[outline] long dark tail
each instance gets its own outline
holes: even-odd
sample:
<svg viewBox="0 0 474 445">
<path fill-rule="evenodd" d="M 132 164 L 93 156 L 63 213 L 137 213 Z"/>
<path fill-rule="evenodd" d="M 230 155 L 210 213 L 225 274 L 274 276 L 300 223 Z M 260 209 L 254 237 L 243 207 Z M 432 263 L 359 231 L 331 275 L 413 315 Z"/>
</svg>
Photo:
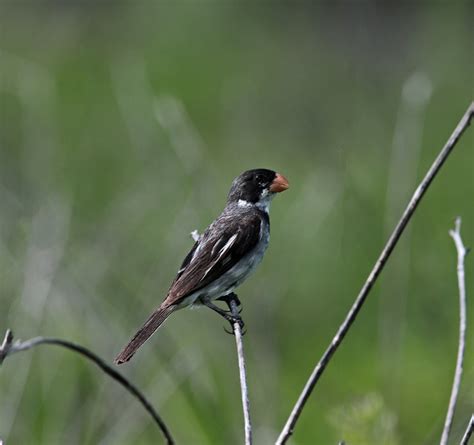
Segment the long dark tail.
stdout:
<svg viewBox="0 0 474 445">
<path fill-rule="evenodd" d="M 153 312 L 144 324 L 138 331 L 115 359 L 114 362 L 118 365 L 129 361 L 134 354 L 145 342 L 161 325 L 173 311 L 177 309 L 175 305 L 169 305 L 171 306 L 160 307 Z"/>
</svg>

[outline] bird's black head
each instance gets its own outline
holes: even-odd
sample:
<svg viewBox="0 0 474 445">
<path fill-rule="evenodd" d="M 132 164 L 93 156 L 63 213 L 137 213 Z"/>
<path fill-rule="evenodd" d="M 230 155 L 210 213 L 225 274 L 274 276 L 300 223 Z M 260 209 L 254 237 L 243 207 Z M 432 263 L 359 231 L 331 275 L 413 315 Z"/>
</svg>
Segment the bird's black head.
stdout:
<svg viewBox="0 0 474 445">
<path fill-rule="evenodd" d="M 228 202 L 243 202 L 251 204 L 256 204 L 263 201 L 269 201 L 274 194 L 285 190 L 289 187 L 288 182 L 285 177 L 274 171 L 266 169 L 255 169 L 246 171 L 240 175 L 233 181 L 228 197 Z"/>
</svg>

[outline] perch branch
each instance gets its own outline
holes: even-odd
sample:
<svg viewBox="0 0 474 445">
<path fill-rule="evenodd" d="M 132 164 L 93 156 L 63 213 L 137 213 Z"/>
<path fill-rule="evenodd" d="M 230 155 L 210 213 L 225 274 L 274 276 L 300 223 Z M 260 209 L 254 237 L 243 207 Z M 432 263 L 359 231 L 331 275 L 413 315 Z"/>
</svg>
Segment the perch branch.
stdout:
<svg viewBox="0 0 474 445">
<path fill-rule="evenodd" d="M 457 217 L 455 224 L 455 229 L 448 232 L 453 239 L 457 252 L 457 273 L 459 293 L 459 309 L 460 313 L 459 336 L 458 350 L 456 364 L 454 379 L 446 418 L 440 442 L 440 445 L 447 445 L 448 439 L 452 424 L 460 386 L 463 369 L 463 363 L 465 346 L 466 328 L 466 293 L 464 273 L 464 262 L 467 251 L 463 243 L 461 235 L 461 218 Z"/>
<path fill-rule="evenodd" d="M 362 288 L 344 320 L 330 344 L 313 370 L 302 391 L 280 435 L 276 441 L 276 445 L 284 445 L 293 433 L 297 421 L 300 416 L 305 405 L 314 388 L 357 316 L 374 284 L 390 256 L 422 198 L 464 132 L 469 125 L 474 115 L 474 102 L 472 102 L 466 111 L 452 134 L 415 191 L 404 212 L 387 242 Z"/>
<path fill-rule="evenodd" d="M 13 336 L 12 332 L 9 328 L 6 332 L 2 345 L 0 347 L 0 366 L 6 357 L 15 353 L 27 350 L 39 345 L 45 344 L 61 346 L 76 352 L 85 357 L 94 363 L 106 374 L 119 383 L 139 401 L 157 424 L 166 440 L 167 445 L 174 445 L 174 441 L 167 426 L 141 391 L 133 384 L 93 352 L 82 346 L 62 339 L 43 337 L 36 337 L 22 342 L 18 340 L 13 343 Z"/>
<path fill-rule="evenodd" d="M 240 317 L 239 313 L 238 304 L 235 294 L 231 294 L 231 298 L 227 301 L 232 315 L 236 319 L 232 323 L 233 332 L 235 337 L 237 351 L 239 370 L 242 403 L 244 418 L 245 441 L 245 445 L 252 445 L 252 429 L 250 417 L 250 408 L 246 375 L 246 371 L 242 337 L 243 337 L 242 330 L 242 326 L 239 322 Z"/>
<path fill-rule="evenodd" d="M 474 414 L 473 414 L 470 419 L 470 421 L 464 434 L 461 440 L 460 445 L 468 445 L 469 441 L 471 436 L 474 431 Z"/>
</svg>

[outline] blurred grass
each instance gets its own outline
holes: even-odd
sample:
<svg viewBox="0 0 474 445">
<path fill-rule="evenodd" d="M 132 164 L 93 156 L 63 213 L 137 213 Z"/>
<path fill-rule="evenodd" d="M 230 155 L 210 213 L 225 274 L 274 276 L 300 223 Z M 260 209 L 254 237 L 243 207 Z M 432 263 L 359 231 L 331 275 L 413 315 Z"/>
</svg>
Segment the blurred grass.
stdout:
<svg viewBox="0 0 474 445">
<path fill-rule="evenodd" d="M 451 132 L 474 94 L 473 10 L 471 1 L 392 4 L 388 2 L 324 2 L 146 1 L 86 2 L 3 0 L 0 9 L 0 328 L 11 327 L 21 339 L 43 334 L 68 338 L 89 346 L 110 360 L 162 297 L 190 243 L 189 231 L 204 228 L 221 210 L 231 180 L 244 169 L 262 166 L 280 170 L 290 179 L 291 189 L 272 204 L 272 245 L 258 273 L 240 289 L 248 331 L 246 346 L 256 443 L 271 443 L 283 424 L 299 390 L 348 309 L 413 188 Z M 454 249 L 447 233 L 456 215 L 462 215 L 465 242 L 472 245 L 474 140 L 472 128 L 463 138 L 426 197 L 352 331 L 306 408 L 294 437 L 294 444 L 337 443 L 345 433 L 349 445 L 382 443 L 367 430 L 390 417 L 388 443 L 435 443 L 440 433 L 448 401 L 457 344 L 457 292 Z M 135 402 L 90 366 L 66 352 L 44 349 L 7 360 L 0 378 L 0 436 L 9 443 L 143 444 L 156 442 L 156 429 Z M 234 346 L 214 314 L 201 310 L 179 312 L 123 371 L 145 390 L 168 422 L 180 444 L 240 443 L 242 435 L 240 401 Z M 473 408 L 473 345 L 468 343 L 464 381 L 452 436 L 455 444 Z M 369 421 L 360 423 L 345 415 L 366 400 L 376 401 Z M 402 95 L 413 75 L 425 80 Z M 474 269 L 469 257 L 466 266 L 469 291 Z M 429 89 L 422 106 L 415 108 L 424 87 Z M 392 171 L 397 158 L 402 168 Z"/>
</svg>

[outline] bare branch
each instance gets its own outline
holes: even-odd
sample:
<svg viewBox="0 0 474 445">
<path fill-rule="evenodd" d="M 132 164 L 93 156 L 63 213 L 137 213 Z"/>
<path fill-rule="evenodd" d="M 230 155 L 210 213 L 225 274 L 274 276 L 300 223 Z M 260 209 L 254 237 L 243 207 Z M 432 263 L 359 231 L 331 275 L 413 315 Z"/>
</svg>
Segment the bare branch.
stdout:
<svg viewBox="0 0 474 445">
<path fill-rule="evenodd" d="M 474 115 L 474 102 L 472 102 L 461 119 L 454 131 L 415 191 L 402 216 L 391 235 L 347 315 L 330 344 L 313 370 L 302 391 L 280 435 L 276 441 L 276 445 L 283 445 L 293 433 L 297 421 L 306 403 L 314 388 L 357 316 L 374 284 L 385 265 L 426 191 L 447 159 L 449 155 L 470 123 Z"/>
<path fill-rule="evenodd" d="M 467 251 L 463 243 L 461 235 L 461 218 L 457 217 L 455 224 L 455 229 L 449 231 L 450 236 L 453 238 L 457 252 L 457 273 L 459 292 L 459 307 L 460 313 L 459 336 L 458 350 L 456 364 L 454 379 L 446 418 L 440 442 L 440 445 L 447 445 L 456 406 L 461 380 L 463 369 L 463 363 L 465 346 L 466 328 L 466 293 L 464 271 L 464 262 Z"/>
<path fill-rule="evenodd" d="M 474 414 L 473 414 L 470 419 L 470 421 L 464 434 L 461 440 L 460 445 L 468 445 L 470 438 L 474 431 Z"/>
<path fill-rule="evenodd" d="M 6 333 L 0 349 L 0 366 L 6 357 L 15 353 L 27 350 L 39 345 L 45 344 L 61 346 L 76 352 L 85 357 L 94 363 L 106 374 L 118 382 L 140 402 L 153 419 L 160 429 L 168 445 L 174 445 L 174 441 L 168 428 L 149 401 L 137 387 L 98 356 L 83 346 L 62 339 L 43 337 L 36 337 L 23 342 L 18 340 L 13 343 L 13 336 L 12 332 L 9 328 Z"/>
<path fill-rule="evenodd" d="M 241 324 L 236 320 L 233 324 L 233 329 L 237 348 L 241 393 L 244 418 L 245 440 L 245 445 L 252 445 L 252 428 L 250 418 L 250 408 L 247 383 L 246 378 L 246 373 L 244 353 L 243 349 L 242 332 Z M 233 317 L 240 318 L 237 302 L 233 297 L 229 302 L 229 306 Z"/>
</svg>

